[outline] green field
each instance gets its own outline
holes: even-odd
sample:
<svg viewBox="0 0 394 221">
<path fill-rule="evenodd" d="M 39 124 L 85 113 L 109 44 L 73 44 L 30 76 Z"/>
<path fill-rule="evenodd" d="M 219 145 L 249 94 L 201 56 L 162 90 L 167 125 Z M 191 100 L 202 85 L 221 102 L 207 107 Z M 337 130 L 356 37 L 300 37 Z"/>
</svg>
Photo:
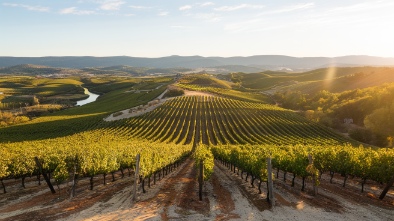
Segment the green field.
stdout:
<svg viewBox="0 0 394 221">
<path fill-rule="evenodd" d="M 57 112 L 53 114 L 48 114 L 32 120 L 26 124 L 13 126 L 0 129 L 1 142 L 12 142 L 30 140 L 40 140 L 50 138 L 54 138 L 73 134 L 89 130 L 98 127 L 103 123 L 102 119 L 112 113 L 125 109 L 144 104 L 158 96 L 165 90 L 165 86 L 149 92 L 139 93 L 127 93 L 131 88 L 142 89 L 157 87 L 161 85 L 170 83 L 172 79 L 166 78 L 158 78 L 150 81 L 137 79 L 118 79 L 112 78 L 110 79 L 93 79 L 93 83 L 88 84 L 83 86 L 89 86 L 95 92 L 103 94 L 97 101 L 80 107 L 76 107 Z"/>
</svg>

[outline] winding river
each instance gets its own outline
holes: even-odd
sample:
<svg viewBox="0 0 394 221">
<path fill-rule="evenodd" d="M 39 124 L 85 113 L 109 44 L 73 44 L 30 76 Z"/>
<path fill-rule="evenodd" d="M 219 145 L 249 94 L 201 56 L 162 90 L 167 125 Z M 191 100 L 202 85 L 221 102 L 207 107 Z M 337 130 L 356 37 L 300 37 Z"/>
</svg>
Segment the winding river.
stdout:
<svg viewBox="0 0 394 221">
<path fill-rule="evenodd" d="M 84 88 L 84 93 L 88 95 L 89 95 L 89 97 L 83 100 L 77 101 L 77 102 L 76 106 L 80 106 L 96 101 L 96 100 L 100 95 L 89 92 L 90 91 L 86 88 Z"/>
</svg>

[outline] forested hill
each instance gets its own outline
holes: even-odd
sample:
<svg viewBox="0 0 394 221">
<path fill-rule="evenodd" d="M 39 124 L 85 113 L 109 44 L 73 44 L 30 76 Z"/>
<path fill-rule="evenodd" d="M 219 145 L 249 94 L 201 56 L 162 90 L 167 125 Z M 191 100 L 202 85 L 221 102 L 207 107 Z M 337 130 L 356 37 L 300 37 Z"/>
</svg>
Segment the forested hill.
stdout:
<svg viewBox="0 0 394 221">
<path fill-rule="evenodd" d="M 243 66 L 250 69 L 251 67 L 269 70 L 276 70 L 285 68 L 297 70 L 304 69 L 312 69 L 330 66 L 330 65 L 343 66 L 394 66 L 394 58 L 387 58 L 367 56 L 351 56 L 335 57 L 331 58 L 327 57 L 294 57 L 278 55 L 257 55 L 246 57 L 213 57 L 191 56 L 172 56 L 156 58 L 131 57 L 125 56 L 103 57 L 96 57 L 86 56 L 80 57 L 74 56 L 52 57 L 0 57 L 0 67 L 6 67 L 24 64 L 42 65 L 51 67 L 74 68 L 97 67 L 103 67 L 121 65 L 127 65 L 137 67 L 166 68 L 182 67 L 186 68 L 221 67 L 228 65 L 236 65 Z"/>
</svg>

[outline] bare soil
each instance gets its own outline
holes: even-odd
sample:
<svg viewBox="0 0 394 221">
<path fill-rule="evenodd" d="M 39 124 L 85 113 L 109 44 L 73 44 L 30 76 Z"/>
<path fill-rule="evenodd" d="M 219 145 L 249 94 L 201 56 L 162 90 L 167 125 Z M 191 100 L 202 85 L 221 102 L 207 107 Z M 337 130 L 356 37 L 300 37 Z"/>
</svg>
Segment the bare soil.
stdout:
<svg viewBox="0 0 394 221">
<path fill-rule="evenodd" d="M 292 174 L 288 173 L 285 182 L 283 172 L 279 171 L 279 176 L 274 182 L 276 204 L 273 208 L 266 200 L 266 182 L 261 183 L 262 194 L 258 193 L 259 180 L 255 180 L 252 188 L 250 175 L 245 182 L 246 174 L 235 173 L 216 160 L 214 172 L 210 180 L 204 183 L 203 201 L 198 201 L 198 186 L 195 167 L 193 159 L 188 159 L 172 173 L 158 180 L 154 186 L 151 178 L 151 188 L 146 187 L 147 192 L 143 193 L 139 190 L 136 203 L 131 201 L 132 195 L 133 176 L 126 174 L 122 179 L 120 173 L 115 174 L 116 179 L 113 183 L 110 175 L 106 176 L 107 184 L 103 185 L 103 175 L 94 178 L 94 190 L 89 190 L 89 178 L 79 180 L 76 196 L 70 200 L 69 195 L 70 186 L 66 184 L 60 185 L 60 193 L 51 194 L 44 181 L 39 186 L 36 177 L 26 178 L 26 189 L 21 188 L 20 180 L 9 180 L 5 181 L 8 193 L 0 195 L 0 219 L 5 221 L 12 220 L 308 220 L 394 220 L 394 192 L 392 188 L 384 200 L 377 199 L 383 186 L 374 182 L 367 182 L 364 193 L 361 193 L 360 181 L 356 178 L 348 180 L 346 187 L 342 187 L 343 177 L 335 174 L 332 185 L 329 181 L 330 175 L 323 174 L 318 196 L 313 196 L 311 180 L 307 180 L 306 191 L 301 191 L 301 179 L 296 177 L 295 187 L 291 187 Z"/>
</svg>

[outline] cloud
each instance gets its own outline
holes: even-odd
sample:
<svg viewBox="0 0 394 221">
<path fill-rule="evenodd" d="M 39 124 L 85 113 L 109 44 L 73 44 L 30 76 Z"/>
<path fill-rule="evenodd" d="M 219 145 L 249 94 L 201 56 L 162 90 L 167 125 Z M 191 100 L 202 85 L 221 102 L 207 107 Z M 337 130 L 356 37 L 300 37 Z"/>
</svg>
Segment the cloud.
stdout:
<svg viewBox="0 0 394 221">
<path fill-rule="evenodd" d="M 260 9 L 265 7 L 262 5 L 256 5 L 244 4 L 240 4 L 242 5 L 230 6 L 224 6 L 213 9 L 216 11 L 233 11 L 241 9 Z"/>
<path fill-rule="evenodd" d="M 246 21 L 229 24 L 227 24 L 224 28 L 225 30 L 230 31 L 244 31 L 253 28 L 255 28 L 264 20 L 260 19 L 251 19 L 253 20 L 248 20 Z"/>
<path fill-rule="evenodd" d="M 351 5 L 339 7 L 337 7 L 331 10 L 331 11 L 336 12 L 351 12 L 364 11 L 368 11 L 372 9 L 378 9 L 383 8 L 390 7 L 394 5 L 394 2 L 390 1 L 378 1 L 376 2 L 367 2 L 359 3 Z"/>
<path fill-rule="evenodd" d="M 60 14 L 67 14 L 84 15 L 88 15 L 96 13 L 93 11 L 83 10 L 79 10 L 75 7 L 71 7 L 69 8 L 65 8 L 61 10 L 60 9 Z"/>
<path fill-rule="evenodd" d="M 365 25 L 368 23 L 381 24 L 385 21 L 392 21 L 394 17 L 390 10 L 394 5 L 393 1 L 387 1 L 365 2 L 345 5 L 343 4 L 330 8 L 321 10 L 317 12 L 308 14 L 302 22 L 304 26 L 321 26 L 323 25 L 327 27 L 331 26 L 331 27 L 348 25 L 352 25 L 352 29 L 357 25 Z M 370 16 L 374 14 L 374 16 Z"/>
<path fill-rule="evenodd" d="M 283 12 L 287 12 L 301 10 L 315 7 L 315 3 L 311 2 L 312 3 L 300 4 L 291 6 L 287 8 L 285 8 L 281 10 L 278 11 Z"/>
<path fill-rule="evenodd" d="M 177 29 L 188 29 L 192 27 L 187 26 L 177 25 L 173 25 L 171 26 L 170 27 L 170 28 Z"/>
<path fill-rule="evenodd" d="M 131 7 L 129 8 L 136 9 L 148 9 L 152 7 L 142 6 L 132 5 L 128 7 Z"/>
<path fill-rule="evenodd" d="M 372 5 L 367 3 L 360 3 L 356 4 L 347 6 L 337 7 L 331 10 L 332 11 L 336 11 L 340 12 L 338 11 L 345 12 L 351 12 L 364 10 L 369 8 L 374 5 Z"/>
<path fill-rule="evenodd" d="M 164 12 L 160 12 L 159 11 L 158 16 L 166 16 L 170 13 L 166 11 L 162 11 Z"/>
<path fill-rule="evenodd" d="M 125 4 L 125 2 L 120 0 L 108 0 L 101 2 L 101 4 L 100 9 L 105 10 L 111 11 L 115 10 L 119 10 L 121 5 Z"/>
<path fill-rule="evenodd" d="M 191 5 L 186 5 L 179 7 L 179 10 L 182 11 L 186 11 L 192 9 L 194 7 L 205 7 L 214 5 L 214 3 L 212 2 L 206 2 L 202 3 L 198 3 Z"/>
<path fill-rule="evenodd" d="M 179 10 L 182 11 L 188 10 L 192 8 L 192 6 L 190 5 L 186 5 L 179 7 Z"/>
<path fill-rule="evenodd" d="M 203 20 L 211 22 L 216 22 L 221 20 L 222 19 L 218 14 L 212 13 L 199 13 L 195 15 L 196 18 L 200 20 Z"/>
<path fill-rule="evenodd" d="M 206 3 L 203 3 L 197 4 L 201 7 L 203 7 L 215 5 L 213 2 L 204 2 Z"/>
<path fill-rule="evenodd" d="M 4 6 L 15 7 L 19 7 L 24 8 L 31 11 L 47 12 L 51 9 L 48 7 L 38 6 L 34 6 L 22 4 L 7 3 L 3 3 Z"/>
<path fill-rule="evenodd" d="M 294 24 L 291 22 L 283 24 L 273 24 L 273 22 L 260 18 L 253 18 L 255 19 L 248 20 L 241 22 L 229 24 L 225 25 L 224 30 L 234 33 L 254 33 L 263 32 L 281 29 L 283 30 L 287 30 Z"/>
<path fill-rule="evenodd" d="M 314 7 L 316 5 L 313 3 L 307 3 L 303 4 L 299 4 L 291 6 L 281 9 L 274 11 L 272 12 L 275 13 L 280 13 L 289 12 L 293 11 L 306 9 Z"/>
</svg>

